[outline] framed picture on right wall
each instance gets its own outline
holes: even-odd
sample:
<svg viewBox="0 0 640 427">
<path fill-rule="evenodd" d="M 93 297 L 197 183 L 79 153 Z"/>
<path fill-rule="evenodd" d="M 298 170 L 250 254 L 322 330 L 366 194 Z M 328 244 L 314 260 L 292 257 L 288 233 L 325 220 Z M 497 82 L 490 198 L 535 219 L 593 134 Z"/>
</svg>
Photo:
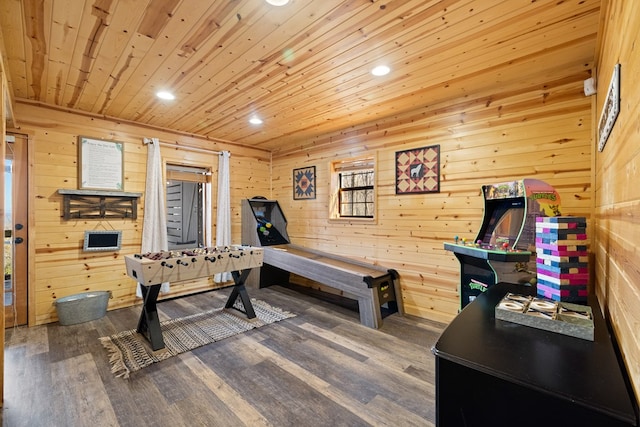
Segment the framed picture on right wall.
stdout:
<svg viewBox="0 0 640 427">
<path fill-rule="evenodd" d="M 615 65 L 609 87 L 606 95 L 598 125 L 598 151 L 602 152 L 609 137 L 620 111 L 620 65 L 619 63 Z"/>
<path fill-rule="evenodd" d="M 395 160 L 396 174 L 396 194 L 410 194 L 433 193 L 439 193 L 440 189 L 440 145 L 433 145 L 424 147 L 396 152 Z"/>
</svg>

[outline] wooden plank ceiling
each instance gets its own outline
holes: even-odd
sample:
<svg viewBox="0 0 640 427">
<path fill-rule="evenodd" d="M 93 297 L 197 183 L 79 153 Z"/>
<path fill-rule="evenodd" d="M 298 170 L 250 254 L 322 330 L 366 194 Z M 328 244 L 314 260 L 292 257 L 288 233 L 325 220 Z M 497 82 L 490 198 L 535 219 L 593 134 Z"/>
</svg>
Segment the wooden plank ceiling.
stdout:
<svg viewBox="0 0 640 427">
<path fill-rule="evenodd" d="M 276 7 L 259 0 L 0 0 L 0 20 L 8 77 L 14 100 L 56 106 L 259 147 L 276 152 L 319 135 L 453 99 L 481 94 L 537 89 L 543 94 L 546 83 L 581 78 L 593 67 L 601 0 L 291 0 L 287 6 Z M 386 63 L 392 71 L 382 78 L 370 75 L 372 67 Z M 175 101 L 160 101 L 154 94 L 161 89 L 175 92 Z M 258 127 L 247 122 L 253 114 L 265 121 Z"/>
</svg>

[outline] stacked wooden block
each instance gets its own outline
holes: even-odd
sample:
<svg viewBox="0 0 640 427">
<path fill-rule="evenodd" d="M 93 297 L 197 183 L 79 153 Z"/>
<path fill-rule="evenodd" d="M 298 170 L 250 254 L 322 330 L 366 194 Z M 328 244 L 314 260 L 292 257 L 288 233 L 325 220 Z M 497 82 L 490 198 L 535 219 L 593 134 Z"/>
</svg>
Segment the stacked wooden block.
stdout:
<svg viewBox="0 0 640 427">
<path fill-rule="evenodd" d="M 557 301 L 578 302 L 586 302 L 589 278 L 587 240 L 586 227 L 586 217 L 537 217 L 536 222 L 537 281 L 537 295 Z"/>
</svg>

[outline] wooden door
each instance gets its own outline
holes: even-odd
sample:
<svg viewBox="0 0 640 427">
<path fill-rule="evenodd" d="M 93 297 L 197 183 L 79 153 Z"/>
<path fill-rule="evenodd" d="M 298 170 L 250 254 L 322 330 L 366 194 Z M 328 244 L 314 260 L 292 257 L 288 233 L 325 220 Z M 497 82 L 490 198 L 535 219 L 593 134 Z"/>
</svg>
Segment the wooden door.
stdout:
<svg viewBox="0 0 640 427">
<path fill-rule="evenodd" d="M 28 139 L 25 135 L 15 134 L 7 134 L 5 173 L 5 231 L 4 290 L 5 328 L 27 324 L 27 296 L 28 218 L 27 212 L 28 200 L 27 159 Z"/>
</svg>

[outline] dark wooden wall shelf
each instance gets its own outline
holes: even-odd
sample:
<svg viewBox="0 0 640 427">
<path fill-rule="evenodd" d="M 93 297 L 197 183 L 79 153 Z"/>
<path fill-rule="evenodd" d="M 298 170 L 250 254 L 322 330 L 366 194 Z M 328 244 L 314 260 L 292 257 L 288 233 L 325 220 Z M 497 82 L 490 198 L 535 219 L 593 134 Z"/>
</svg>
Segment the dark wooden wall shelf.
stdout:
<svg viewBox="0 0 640 427">
<path fill-rule="evenodd" d="M 64 220 L 77 219 L 129 218 L 137 220 L 137 206 L 138 200 L 142 195 L 142 193 L 123 192 L 115 191 L 85 190 L 58 189 L 58 193 L 63 196 L 63 216 Z"/>
</svg>

